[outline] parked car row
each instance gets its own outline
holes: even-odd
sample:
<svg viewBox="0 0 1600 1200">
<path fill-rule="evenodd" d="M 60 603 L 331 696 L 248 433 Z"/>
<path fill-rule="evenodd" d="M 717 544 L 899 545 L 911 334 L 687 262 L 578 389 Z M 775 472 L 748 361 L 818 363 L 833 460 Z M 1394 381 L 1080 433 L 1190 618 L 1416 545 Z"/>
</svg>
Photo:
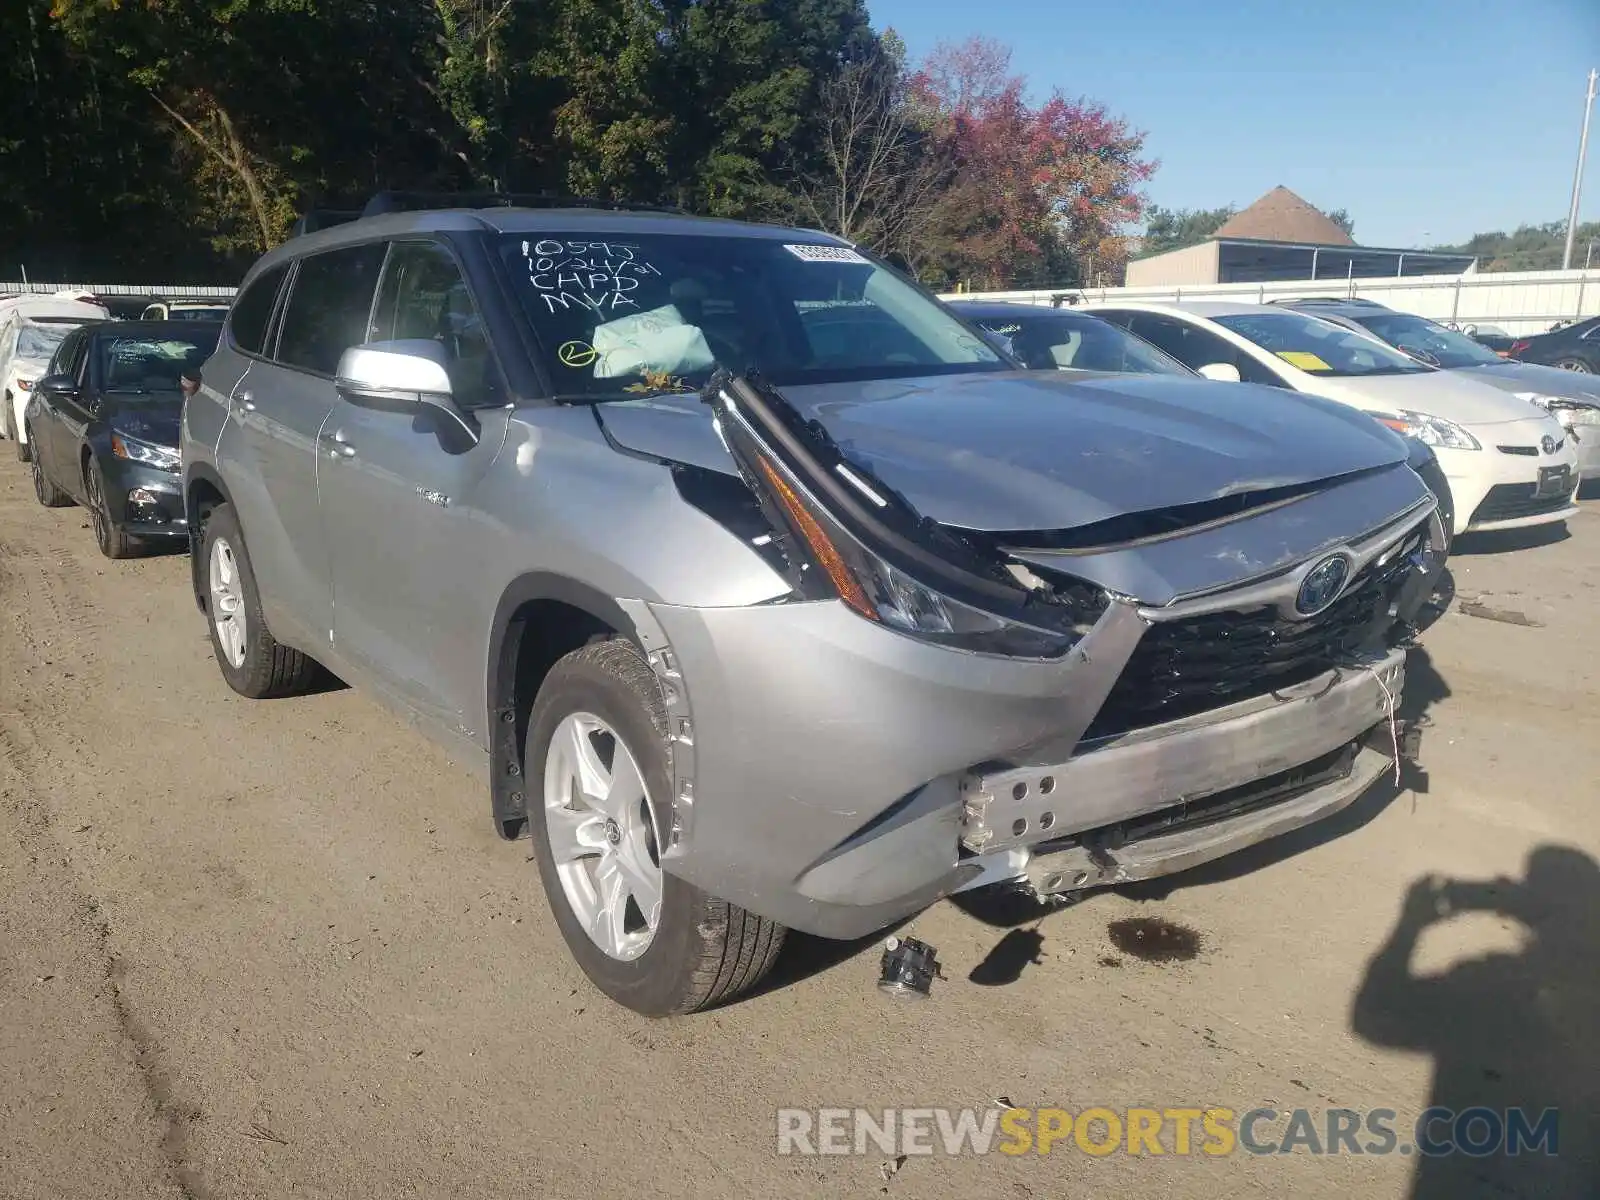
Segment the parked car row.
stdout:
<svg viewBox="0 0 1600 1200">
<path fill-rule="evenodd" d="M 68 291 L 51 294 L 32 294 L 0 298 L 0 418 L 0 436 L 12 441 L 16 459 L 27 462 L 31 454 L 24 413 L 31 389 L 48 370 L 53 356 L 68 334 L 86 323 L 113 320 L 113 313 L 103 301 L 89 293 Z M 142 319 L 220 322 L 227 316 L 227 304 L 160 301 L 147 306 Z"/>
<path fill-rule="evenodd" d="M 28 401 L 40 502 L 78 501 L 125 521 L 142 491 L 190 547 L 193 591 L 226 684 L 244 697 L 288 696 L 330 671 L 396 709 L 488 780 L 487 810 L 502 838 L 529 837 L 554 920 L 589 979 L 618 1002 L 652 1015 L 696 1010 L 747 990 L 769 969 L 789 928 L 838 939 L 868 935 L 958 891 L 998 884 L 1044 899 L 1192 867 L 1339 812 L 1417 751 L 1397 708 L 1422 608 L 1440 583 L 1451 531 L 1566 512 L 1576 463 L 1550 414 L 1494 388 L 1421 365 L 1368 335 L 1284 308 L 1105 307 L 1092 314 L 947 306 L 857 246 L 811 231 L 606 208 L 437 208 L 385 196 L 363 216 L 293 238 L 253 266 L 219 332 L 181 321 L 85 325 L 59 347 Z M 1567 469 L 1532 515 L 1483 509 L 1501 475 L 1461 465 L 1468 441 L 1516 467 Z M 197 390 L 174 392 L 204 354 Z"/>
</svg>

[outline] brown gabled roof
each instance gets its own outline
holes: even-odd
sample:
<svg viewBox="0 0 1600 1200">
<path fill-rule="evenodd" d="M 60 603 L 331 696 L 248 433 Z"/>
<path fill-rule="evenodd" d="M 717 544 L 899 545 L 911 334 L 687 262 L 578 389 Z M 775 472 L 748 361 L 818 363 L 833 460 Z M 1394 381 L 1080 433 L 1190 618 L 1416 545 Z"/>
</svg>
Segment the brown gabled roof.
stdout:
<svg viewBox="0 0 1600 1200">
<path fill-rule="evenodd" d="M 1213 238 L 1236 238 L 1329 245 L 1355 245 L 1353 239 L 1323 213 L 1281 184 L 1228 220 L 1214 233 Z"/>
</svg>

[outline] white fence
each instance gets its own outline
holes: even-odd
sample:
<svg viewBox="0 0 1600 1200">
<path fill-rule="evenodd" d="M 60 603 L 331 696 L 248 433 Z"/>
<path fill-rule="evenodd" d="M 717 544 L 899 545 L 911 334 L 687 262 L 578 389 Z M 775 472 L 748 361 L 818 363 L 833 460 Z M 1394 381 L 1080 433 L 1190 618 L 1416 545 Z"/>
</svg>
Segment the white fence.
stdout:
<svg viewBox="0 0 1600 1200">
<path fill-rule="evenodd" d="M 47 295 L 61 291 L 85 292 L 105 298 L 159 298 L 165 300 L 222 301 L 231 300 L 237 291 L 235 287 L 200 285 L 73 283 L 43 283 L 35 282 L 0 282 L 0 296 L 35 294 Z"/>
<path fill-rule="evenodd" d="M 1515 335 L 1546 331 L 1553 322 L 1600 314 L 1600 269 L 1534 272 L 1470 273 L 1461 275 L 1399 277 L 1155 287 L 1074 288 L 1003 292 L 948 294 L 944 298 L 1003 300 L 1034 304 L 1052 304 L 1058 296 L 1082 301 L 1149 300 L 1226 300 L 1247 303 L 1315 296 L 1359 297 L 1443 322 L 1495 326 Z"/>
</svg>

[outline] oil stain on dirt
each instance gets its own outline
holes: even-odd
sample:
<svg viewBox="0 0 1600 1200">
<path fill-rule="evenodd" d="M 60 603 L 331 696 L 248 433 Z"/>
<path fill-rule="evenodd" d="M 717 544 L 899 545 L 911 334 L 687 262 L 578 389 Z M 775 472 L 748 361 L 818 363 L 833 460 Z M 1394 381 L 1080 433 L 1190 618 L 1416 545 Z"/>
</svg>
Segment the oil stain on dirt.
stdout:
<svg viewBox="0 0 1600 1200">
<path fill-rule="evenodd" d="M 1116 920 L 1108 924 L 1107 933 L 1112 943 L 1122 954 L 1145 962 L 1158 963 L 1189 962 L 1195 959 L 1205 944 L 1203 934 L 1184 926 L 1158 917 L 1135 917 Z"/>
</svg>

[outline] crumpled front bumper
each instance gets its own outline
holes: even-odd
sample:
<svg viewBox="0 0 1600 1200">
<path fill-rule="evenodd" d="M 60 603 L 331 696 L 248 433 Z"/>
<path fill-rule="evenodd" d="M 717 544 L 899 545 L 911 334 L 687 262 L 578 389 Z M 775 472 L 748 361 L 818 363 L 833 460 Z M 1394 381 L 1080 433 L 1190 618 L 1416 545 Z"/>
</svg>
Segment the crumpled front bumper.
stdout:
<svg viewBox="0 0 1600 1200">
<path fill-rule="evenodd" d="M 1392 761 L 1380 738 L 1403 686 L 1403 649 L 1362 666 L 1337 669 L 1295 688 L 1070 751 L 1079 732 L 1123 665 L 1142 628 L 1135 612 L 1101 626 L 1087 657 L 1056 664 L 993 662 L 931 650 L 864 622 L 838 603 L 823 603 L 718 610 L 639 606 L 640 631 L 666 687 L 676 795 L 662 866 L 704 890 L 802 931 L 838 939 L 865 936 L 968 886 L 1027 873 L 1036 859 L 1055 879 L 1034 879 L 1040 892 L 1087 887 L 1181 869 L 1330 814 L 1357 797 Z M 1116 847 L 1113 827 L 1153 812 L 1173 812 L 1361 742 L 1374 742 L 1345 773 L 1278 808 L 1210 830 L 1203 845 L 1134 842 Z M 1029 745 L 1069 747 L 1065 755 L 974 770 Z M 1069 861 L 1074 854 L 1095 854 L 1093 869 Z"/>
<path fill-rule="evenodd" d="M 1337 668 L 1302 685 L 1168 724 L 1082 746 L 1066 760 L 970 774 L 963 782 L 962 845 L 976 853 L 1027 852 L 1012 861 L 1042 894 L 1144 879 L 1197 865 L 1334 813 L 1363 793 L 1402 754 L 1396 709 L 1404 686 L 1405 650 L 1396 649 L 1369 661 Z M 1139 820 L 1164 811 L 1161 821 Z"/>
</svg>

